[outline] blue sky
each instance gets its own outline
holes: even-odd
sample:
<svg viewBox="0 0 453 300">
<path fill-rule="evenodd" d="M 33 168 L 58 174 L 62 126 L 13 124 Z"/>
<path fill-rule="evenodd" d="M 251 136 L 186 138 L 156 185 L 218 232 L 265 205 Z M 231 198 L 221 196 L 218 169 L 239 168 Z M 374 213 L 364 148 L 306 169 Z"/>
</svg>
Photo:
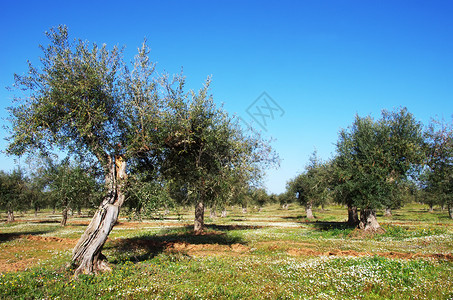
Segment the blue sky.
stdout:
<svg viewBox="0 0 453 300">
<path fill-rule="evenodd" d="M 286 181 L 302 170 L 315 148 L 321 158 L 327 159 L 334 154 L 338 131 L 352 123 L 355 115 L 371 115 L 378 118 L 382 109 L 392 109 L 404 106 L 426 125 L 434 117 L 451 120 L 453 110 L 453 1 L 447 1 L 191 1 L 9 1 L 1 0 L 0 5 L 0 115 L 2 126 L 8 125 L 6 109 L 11 103 L 12 94 L 5 89 L 13 83 L 13 73 L 26 73 L 27 59 L 36 64 L 41 53 L 37 45 L 47 43 L 43 32 L 59 24 L 67 24 L 72 37 L 84 39 L 101 44 L 126 46 L 125 57 L 130 60 L 145 37 L 151 49 L 151 57 L 157 64 L 158 70 L 176 74 L 183 67 L 190 88 L 199 89 L 207 76 L 212 75 L 212 92 L 217 103 L 222 103 L 228 112 L 235 113 L 249 123 L 253 120 L 246 110 L 263 102 L 259 97 L 264 91 L 281 109 L 263 128 L 255 122 L 255 127 L 263 130 L 263 135 L 275 139 L 273 146 L 283 159 L 279 170 L 269 170 L 266 185 L 269 191 L 277 193 L 284 191 Z M 8 170 L 14 167 L 13 159 L 0 154 L 1 169 Z M 0 148 L 5 150 L 7 132 L 2 128 Z"/>
</svg>

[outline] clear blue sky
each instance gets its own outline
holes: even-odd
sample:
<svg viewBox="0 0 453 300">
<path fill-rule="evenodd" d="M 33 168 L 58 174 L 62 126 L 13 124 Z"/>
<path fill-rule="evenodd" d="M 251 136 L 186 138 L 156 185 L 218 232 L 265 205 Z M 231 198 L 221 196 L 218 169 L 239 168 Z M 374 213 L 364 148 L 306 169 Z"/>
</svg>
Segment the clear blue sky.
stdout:
<svg viewBox="0 0 453 300">
<path fill-rule="evenodd" d="M 183 67 L 190 88 L 198 89 L 209 74 L 213 77 L 212 92 L 218 104 L 222 103 L 230 113 L 235 113 L 248 122 L 252 120 L 248 113 L 264 99 L 254 102 L 265 91 L 282 110 L 276 112 L 273 119 L 267 119 L 264 135 L 275 139 L 273 145 L 283 160 L 279 170 L 270 170 L 265 184 L 269 191 L 278 193 L 284 190 L 286 181 L 303 170 L 311 153 L 316 149 L 321 158 L 328 159 L 334 152 L 338 131 L 352 123 L 355 114 L 379 117 L 381 110 L 404 106 L 426 125 L 432 117 L 443 117 L 450 121 L 453 111 L 453 1 L 283 1 L 70 1 L 10 1 L 2 0 L 0 4 L 0 108 L 1 125 L 5 125 L 7 114 L 5 108 L 11 104 L 12 95 L 5 88 L 13 83 L 13 73 L 25 73 L 27 59 L 36 64 L 41 53 L 37 45 L 47 43 L 43 32 L 59 24 L 67 24 L 72 36 L 101 44 L 126 46 L 125 58 L 131 58 L 146 36 L 152 50 L 151 54 L 160 71 L 177 72 Z M 13 160 L 0 153 L 1 169 L 13 169 Z M 4 149 L 6 132 L 2 128 L 0 148 Z"/>
</svg>

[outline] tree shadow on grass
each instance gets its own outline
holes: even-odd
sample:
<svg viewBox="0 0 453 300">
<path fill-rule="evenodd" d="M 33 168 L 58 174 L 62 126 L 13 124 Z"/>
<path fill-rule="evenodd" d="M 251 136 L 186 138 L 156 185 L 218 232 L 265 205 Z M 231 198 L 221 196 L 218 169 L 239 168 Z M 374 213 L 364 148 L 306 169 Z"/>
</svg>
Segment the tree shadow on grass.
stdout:
<svg viewBox="0 0 453 300">
<path fill-rule="evenodd" d="M 291 220 L 298 221 L 306 219 L 306 216 L 304 215 L 298 215 L 296 216 L 285 216 L 281 217 L 282 219 Z"/>
<path fill-rule="evenodd" d="M 26 232 L 22 232 L 4 233 L 0 233 L 0 243 L 6 242 L 21 238 L 25 236 L 33 235 L 31 236 L 33 236 L 46 234 L 55 231 L 53 230 L 49 230 L 45 231 L 40 231 Z"/>
<path fill-rule="evenodd" d="M 323 221 L 315 221 L 313 222 L 309 222 L 306 224 L 311 224 L 315 229 L 320 231 L 339 230 L 354 229 L 358 226 L 350 224 L 346 222 Z"/>
<path fill-rule="evenodd" d="M 228 230 L 241 230 L 258 228 L 255 226 L 225 225 L 207 225 L 206 230 L 202 233 L 195 233 L 192 226 L 188 226 L 180 228 L 166 229 L 159 234 L 146 235 L 130 238 L 122 239 L 118 239 L 106 245 L 105 249 L 114 251 L 112 263 L 118 263 L 126 261 L 136 262 L 140 262 L 151 259 L 162 253 L 171 253 L 176 252 L 181 255 L 187 255 L 187 250 L 194 246 L 198 249 L 208 248 L 214 251 L 216 247 L 227 249 L 233 245 L 238 244 L 246 244 L 240 237 L 228 235 Z"/>
<path fill-rule="evenodd" d="M 243 230 L 258 229 L 263 228 L 266 226 L 252 225 L 224 225 L 208 224 L 210 225 L 206 225 L 206 228 L 213 230 L 221 231 L 225 231 L 225 232 L 233 230 Z"/>
<path fill-rule="evenodd" d="M 53 224 L 57 224 L 61 223 L 61 218 L 60 220 L 58 219 L 50 220 L 51 219 L 47 220 L 32 220 L 28 221 L 29 223 L 38 224 L 44 224 L 48 223 Z"/>
</svg>

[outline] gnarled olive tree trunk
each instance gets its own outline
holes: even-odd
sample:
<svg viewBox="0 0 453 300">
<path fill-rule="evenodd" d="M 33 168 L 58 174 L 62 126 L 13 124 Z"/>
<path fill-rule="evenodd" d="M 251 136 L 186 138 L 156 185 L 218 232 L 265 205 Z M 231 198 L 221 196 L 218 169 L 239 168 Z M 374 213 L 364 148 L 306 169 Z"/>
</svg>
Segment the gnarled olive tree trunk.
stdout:
<svg viewBox="0 0 453 300">
<path fill-rule="evenodd" d="M 201 233 L 204 229 L 204 203 L 201 201 L 200 201 L 196 204 L 195 211 L 194 228 L 194 232 L 197 233 Z"/>
<path fill-rule="evenodd" d="M 244 203 L 242 205 L 242 213 L 245 214 L 247 213 L 247 205 L 248 204 Z"/>
<path fill-rule="evenodd" d="M 311 202 L 307 202 L 305 206 L 306 216 L 307 219 L 314 219 L 314 218 L 312 210 L 312 204 Z"/>
<path fill-rule="evenodd" d="M 13 210 L 12 209 L 8 209 L 7 214 L 7 222 L 13 222 L 15 221 L 14 214 Z"/>
<path fill-rule="evenodd" d="M 357 206 L 349 205 L 348 206 L 348 219 L 347 223 L 351 226 L 358 226 L 359 224 L 359 219 L 358 215 Z"/>
<path fill-rule="evenodd" d="M 377 221 L 376 215 L 376 211 L 374 209 L 370 209 L 366 208 L 367 209 L 361 209 L 360 218 L 359 228 L 364 230 L 367 231 L 376 232 L 384 229 L 382 229 Z"/>
<path fill-rule="evenodd" d="M 213 218 L 217 218 L 216 206 L 214 205 L 213 204 L 210 208 L 210 217 Z"/>
<path fill-rule="evenodd" d="M 75 275 L 96 273 L 110 270 L 105 257 L 101 252 L 102 248 L 107 240 L 108 236 L 118 219 L 119 211 L 125 199 L 125 196 L 122 189 L 124 181 L 122 180 L 126 179 L 126 163 L 120 155 L 114 158 L 109 156 L 108 167 L 105 176 L 105 180 L 107 192 L 105 197 L 84 233 L 73 250 L 72 259 L 72 264 L 76 266 Z"/>
<path fill-rule="evenodd" d="M 65 205 L 62 212 L 62 219 L 60 223 L 61 226 L 66 226 L 68 217 L 68 207 Z"/>
</svg>

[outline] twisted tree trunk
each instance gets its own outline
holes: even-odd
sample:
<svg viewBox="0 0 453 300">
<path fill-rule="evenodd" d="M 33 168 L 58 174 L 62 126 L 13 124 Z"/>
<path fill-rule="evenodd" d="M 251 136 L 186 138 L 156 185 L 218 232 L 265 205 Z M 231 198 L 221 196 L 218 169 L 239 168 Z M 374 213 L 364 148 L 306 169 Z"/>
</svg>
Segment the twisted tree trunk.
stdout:
<svg viewBox="0 0 453 300">
<path fill-rule="evenodd" d="M 392 213 L 391 208 L 387 207 L 385 210 L 384 216 L 388 217 L 392 216 Z"/>
<path fill-rule="evenodd" d="M 195 233 L 201 233 L 204 229 L 204 203 L 201 201 L 200 201 L 196 204 L 195 211 L 194 230 Z"/>
<path fill-rule="evenodd" d="M 247 213 L 247 204 L 244 204 L 243 202 L 242 207 L 242 213 L 245 214 Z"/>
<path fill-rule="evenodd" d="M 307 219 L 314 219 L 313 213 L 312 210 L 312 204 L 311 202 L 307 202 L 305 206 L 306 214 Z"/>
<path fill-rule="evenodd" d="M 448 210 L 450 218 L 453 219 L 453 204 L 448 204 Z"/>
<path fill-rule="evenodd" d="M 7 214 L 7 222 L 13 222 L 15 221 L 14 214 L 13 210 L 12 209 L 8 209 Z"/>
<path fill-rule="evenodd" d="M 375 210 L 366 208 L 367 209 L 361 209 L 360 219 L 359 228 L 366 230 L 364 231 L 376 232 L 381 230 L 381 228 L 378 222 L 377 221 L 376 214 Z"/>
<path fill-rule="evenodd" d="M 105 176 L 105 181 L 107 189 L 107 193 L 84 233 L 73 250 L 72 259 L 72 264 L 76 267 L 75 276 L 82 274 L 88 274 L 97 273 L 110 270 L 105 257 L 101 252 L 110 232 L 117 221 L 120 209 L 125 199 L 122 189 L 123 185 L 123 180 L 126 179 L 126 161 L 120 156 L 108 157 L 108 169 Z"/>
<path fill-rule="evenodd" d="M 60 225 L 62 226 L 66 226 L 68 215 L 68 207 L 66 206 L 64 206 L 62 213 L 62 219 Z"/>
<path fill-rule="evenodd" d="M 347 223 L 351 226 L 358 226 L 359 224 L 359 220 L 357 208 L 356 206 L 350 205 L 348 203 L 348 219 Z"/>
<path fill-rule="evenodd" d="M 211 205 L 210 212 L 210 217 L 213 218 L 217 218 L 217 214 L 215 205 L 213 205 L 212 207 Z"/>
</svg>

